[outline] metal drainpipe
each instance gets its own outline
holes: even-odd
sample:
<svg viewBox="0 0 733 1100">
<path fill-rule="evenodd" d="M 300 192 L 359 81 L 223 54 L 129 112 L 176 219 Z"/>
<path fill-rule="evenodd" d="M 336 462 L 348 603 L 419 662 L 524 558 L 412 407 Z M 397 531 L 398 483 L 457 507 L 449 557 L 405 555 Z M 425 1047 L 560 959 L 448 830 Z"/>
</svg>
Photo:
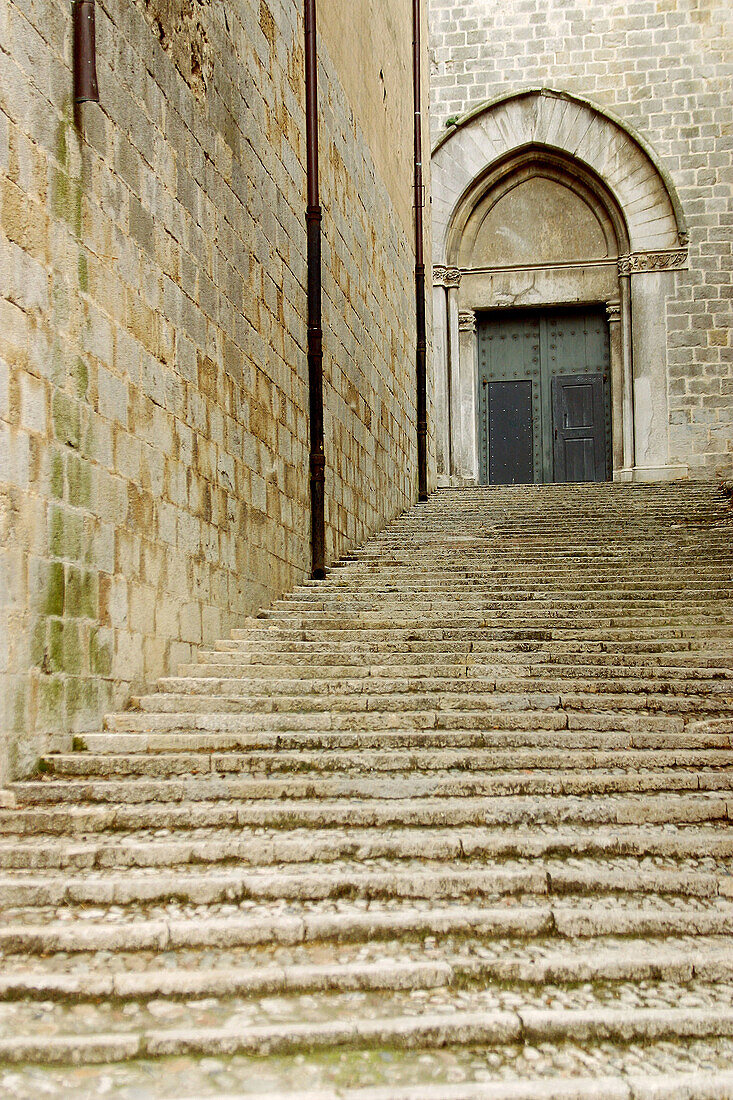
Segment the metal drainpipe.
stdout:
<svg viewBox="0 0 733 1100">
<path fill-rule="evenodd" d="M 76 103 L 89 102 L 99 102 L 99 94 L 96 67 L 95 0 L 73 0 L 72 9 L 73 33 L 73 58 L 74 98 Z"/>
<path fill-rule="evenodd" d="M 421 0 L 413 0 L 413 81 L 414 103 L 414 175 L 415 197 L 415 265 L 417 342 L 416 347 L 417 416 L 418 498 L 422 502 L 428 499 L 427 475 L 427 451 L 426 334 L 425 279 L 423 215 L 424 197 L 422 158 L 422 102 L 421 71 Z"/>
<path fill-rule="evenodd" d="M 319 194 L 319 168 L 316 15 L 316 0 L 305 0 L 305 75 L 306 97 L 307 195 L 307 350 L 309 390 L 311 533 L 312 577 L 325 578 L 325 466 L 323 410 L 323 343 L 322 320 L 321 228 L 322 218 Z"/>
</svg>

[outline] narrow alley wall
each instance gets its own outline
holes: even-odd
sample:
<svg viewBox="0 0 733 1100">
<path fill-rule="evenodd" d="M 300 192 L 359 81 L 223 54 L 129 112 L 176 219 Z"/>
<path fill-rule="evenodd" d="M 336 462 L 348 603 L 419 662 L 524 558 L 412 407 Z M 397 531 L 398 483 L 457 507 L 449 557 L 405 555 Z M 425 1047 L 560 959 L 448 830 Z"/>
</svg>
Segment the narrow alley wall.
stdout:
<svg viewBox="0 0 733 1100">
<path fill-rule="evenodd" d="M 98 0 L 96 7 L 100 105 L 72 105 L 71 4 L 63 0 L 0 6 L 0 673 L 0 780 L 27 772 L 52 733 L 66 736 L 101 727 L 102 715 L 212 641 L 303 579 L 310 570 L 305 265 L 305 145 L 302 5 L 286 0 L 247 0 L 189 5 L 172 0 Z M 412 210 L 411 26 L 387 0 L 359 0 L 347 7 L 325 3 L 321 19 L 321 129 L 324 220 L 328 551 L 333 558 L 409 505 L 416 496 L 414 277 Z M 373 77 L 356 88 L 337 49 L 364 5 L 384 28 L 362 57 Z"/>
</svg>

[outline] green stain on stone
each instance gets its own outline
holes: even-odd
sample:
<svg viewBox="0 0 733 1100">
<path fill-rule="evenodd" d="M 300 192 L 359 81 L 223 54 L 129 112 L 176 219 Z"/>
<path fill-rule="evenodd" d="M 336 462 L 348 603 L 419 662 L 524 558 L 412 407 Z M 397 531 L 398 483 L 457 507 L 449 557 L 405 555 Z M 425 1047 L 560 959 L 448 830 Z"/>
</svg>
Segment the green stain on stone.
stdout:
<svg viewBox="0 0 733 1100">
<path fill-rule="evenodd" d="M 72 719 L 80 714 L 96 713 L 97 705 L 97 686 L 95 681 L 87 677 L 73 677 L 68 679 L 66 686 L 67 721 Z"/>
<path fill-rule="evenodd" d="M 85 252 L 80 252 L 78 258 L 78 276 L 79 286 L 82 291 L 88 292 L 88 273 L 87 258 Z"/>
<path fill-rule="evenodd" d="M 61 450 L 54 450 L 51 455 L 50 461 L 49 482 L 49 493 L 52 498 L 59 500 L 63 500 L 64 490 L 64 459 Z"/>
<path fill-rule="evenodd" d="M 56 505 L 51 507 L 49 548 L 51 553 L 54 557 L 74 561 L 81 561 L 82 553 L 83 531 L 83 520 L 81 515 L 72 512 L 61 506 Z"/>
<path fill-rule="evenodd" d="M 53 395 L 52 402 L 52 417 L 55 436 L 60 442 L 78 450 L 81 442 L 81 415 L 79 403 L 64 391 L 56 390 Z"/>
<path fill-rule="evenodd" d="M 70 147 L 73 143 L 79 149 L 79 137 L 76 131 L 74 119 L 74 105 L 69 99 L 63 106 L 63 114 L 56 128 L 56 156 L 59 168 L 52 168 L 51 192 L 53 208 L 57 216 L 67 222 L 78 239 L 81 235 L 82 179 L 69 173 L 70 155 Z"/>
<path fill-rule="evenodd" d="M 25 686 L 19 686 L 15 694 L 12 699 L 11 708 L 11 727 L 14 732 L 23 732 L 27 727 L 27 699 Z"/>
<path fill-rule="evenodd" d="M 92 499 L 92 471 L 90 465 L 76 455 L 70 454 L 68 458 L 67 471 L 68 493 L 68 501 L 73 506 L 87 509 L 91 507 Z"/>
<path fill-rule="evenodd" d="M 73 109 L 69 101 L 63 109 L 63 114 L 57 128 L 56 137 L 56 156 L 59 164 L 66 166 L 68 161 L 68 149 L 67 130 L 72 123 L 73 115 Z"/>
<path fill-rule="evenodd" d="M 53 211 L 57 218 L 66 222 L 76 237 L 80 239 L 81 233 L 82 207 L 82 189 L 80 181 L 71 177 L 62 171 L 52 169 L 51 191 Z"/>
<path fill-rule="evenodd" d="M 66 620 L 52 620 L 50 624 L 49 659 L 52 672 L 78 673 L 82 671 L 84 656 L 80 630 L 77 622 Z"/>
<path fill-rule="evenodd" d="M 72 567 L 68 567 L 66 581 L 66 610 L 67 616 L 75 618 L 96 618 L 98 607 L 98 579 L 96 573 L 85 571 Z"/>
<path fill-rule="evenodd" d="M 89 382 L 89 377 L 87 365 L 82 358 L 77 358 L 70 372 L 71 378 L 74 384 L 74 388 L 78 397 L 82 398 L 86 396 Z"/>
<path fill-rule="evenodd" d="M 47 615 L 54 616 L 60 616 L 64 615 L 65 591 L 65 579 L 63 562 L 53 562 L 49 564 L 44 605 L 44 610 Z"/>
<path fill-rule="evenodd" d="M 63 724 L 65 719 L 64 696 L 64 683 L 62 678 L 49 676 L 40 678 L 38 685 L 39 719 L 42 726 L 49 728 Z"/>
<path fill-rule="evenodd" d="M 90 665 L 92 673 L 103 676 L 107 676 L 111 675 L 112 667 L 112 648 L 111 643 L 104 638 L 100 630 L 93 628 L 90 637 Z"/>
<path fill-rule="evenodd" d="M 46 619 L 43 618 L 36 621 L 32 629 L 30 641 L 30 661 L 33 667 L 38 668 L 44 668 L 47 659 L 46 648 Z"/>
</svg>

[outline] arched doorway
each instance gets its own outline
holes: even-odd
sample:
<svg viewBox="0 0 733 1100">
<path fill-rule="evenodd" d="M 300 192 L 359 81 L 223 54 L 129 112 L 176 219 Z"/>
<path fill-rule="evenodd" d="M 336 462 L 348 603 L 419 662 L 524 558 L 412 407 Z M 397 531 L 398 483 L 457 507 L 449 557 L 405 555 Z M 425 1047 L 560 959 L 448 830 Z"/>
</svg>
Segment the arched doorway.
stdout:
<svg viewBox="0 0 733 1100">
<path fill-rule="evenodd" d="M 435 354 L 433 378 L 442 483 L 464 482 L 632 479 L 681 476 L 687 471 L 668 462 L 665 307 L 674 287 L 674 270 L 686 262 L 684 226 L 675 196 L 640 140 L 586 103 L 555 92 L 530 90 L 475 111 L 438 145 L 433 155 L 435 257 L 434 280 Z"/>
</svg>

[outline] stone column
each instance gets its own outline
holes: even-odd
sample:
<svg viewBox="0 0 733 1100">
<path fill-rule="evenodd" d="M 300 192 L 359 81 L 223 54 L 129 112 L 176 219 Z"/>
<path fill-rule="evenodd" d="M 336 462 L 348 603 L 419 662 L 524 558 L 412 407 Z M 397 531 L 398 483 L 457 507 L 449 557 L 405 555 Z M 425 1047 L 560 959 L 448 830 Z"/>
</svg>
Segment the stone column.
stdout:
<svg viewBox="0 0 733 1100">
<path fill-rule="evenodd" d="M 465 310 L 460 312 L 458 319 L 459 337 L 459 401 L 456 406 L 456 419 L 460 424 L 460 442 L 455 451 L 456 459 L 456 474 L 464 481 L 478 482 L 477 412 L 476 408 L 478 369 L 478 350 L 476 316 L 474 310 Z"/>
<path fill-rule="evenodd" d="M 445 268 L 435 267 L 434 272 L 433 301 L 433 383 L 438 485 L 447 485 L 449 474 L 449 402 L 448 379 L 448 329 L 447 296 L 444 281 Z"/>
<path fill-rule="evenodd" d="M 622 347 L 623 361 L 623 468 L 627 473 L 628 480 L 632 478 L 635 461 L 635 422 L 634 399 L 633 358 L 630 273 L 623 257 L 619 262 L 619 281 L 621 302 Z"/>
<path fill-rule="evenodd" d="M 461 442 L 461 419 L 459 382 L 460 378 L 459 298 L 460 272 L 456 269 L 448 269 L 446 278 L 448 325 L 448 387 L 448 418 L 450 442 L 450 474 L 452 479 L 458 472 L 457 465 Z"/>
<path fill-rule="evenodd" d="M 622 310 L 620 300 L 614 299 L 606 303 L 606 310 L 609 329 L 612 420 L 612 471 L 613 477 L 624 469 L 624 365 L 622 319 Z"/>
</svg>

